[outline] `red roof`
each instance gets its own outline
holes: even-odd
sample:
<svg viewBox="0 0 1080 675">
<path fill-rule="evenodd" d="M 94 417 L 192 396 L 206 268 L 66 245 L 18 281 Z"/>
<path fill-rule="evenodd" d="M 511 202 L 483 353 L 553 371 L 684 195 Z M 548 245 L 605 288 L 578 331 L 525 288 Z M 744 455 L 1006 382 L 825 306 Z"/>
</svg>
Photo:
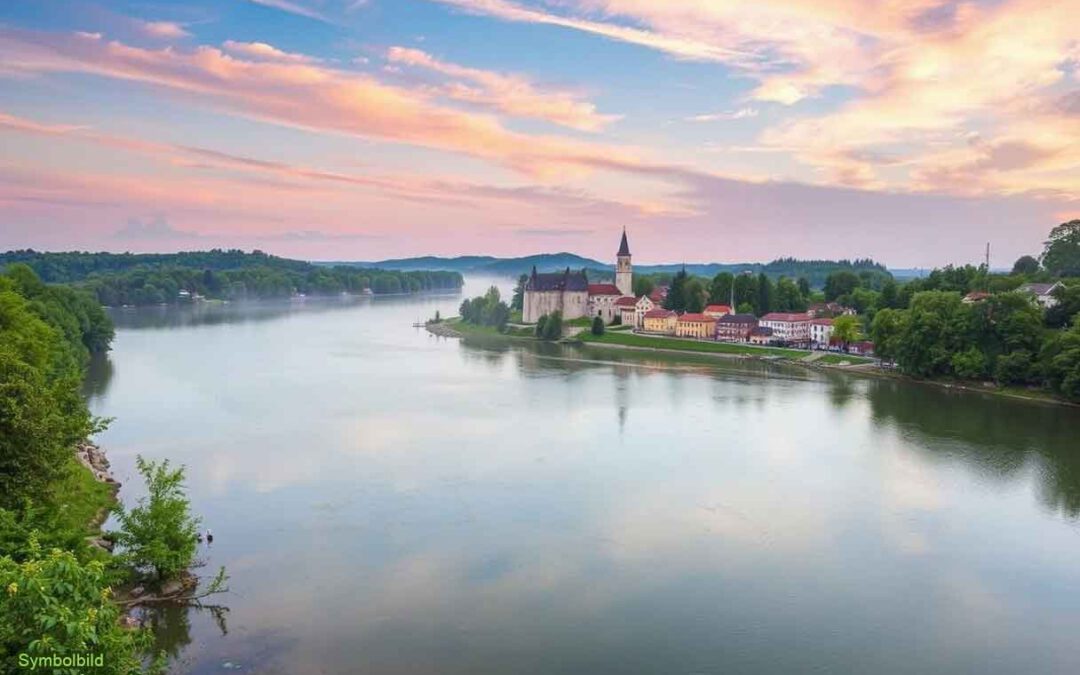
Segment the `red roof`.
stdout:
<svg viewBox="0 0 1080 675">
<path fill-rule="evenodd" d="M 588 295 L 612 295 L 621 296 L 622 292 L 613 284 L 588 284 Z"/>
<path fill-rule="evenodd" d="M 649 295 L 650 300 L 654 302 L 660 302 L 666 297 L 668 290 L 668 286 L 661 286 L 655 288 Z"/>
<path fill-rule="evenodd" d="M 678 318 L 678 322 L 695 323 L 699 323 L 706 322 L 715 323 L 716 319 L 712 317 L 709 317 L 701 313 L 685 313 Z"/>
<path fill-rule="evenodd" d="M 718 313 L 722 312 L 727 313 L 732 313 L 732 309 L 730 306 L 722 304 L 716 304 L 712 305 L 705 306 L 704 312 L 707 313 L 713 312 L 714 313 Z"/>
<path fill-rule="evenodd" d="M 794 322 L 804 322 L 809 320 L 809 316 L 805 313 L 795 313 L 773 312 L 761 317 L 761 321 Z"/>
<path fill-rule="evenodd" d="M 811 323 L 815 325 L 822 325 L 831 326 L 833 323 L 833 319 L 829 318 L 816 318 L 811 320 Z"/>
<path fill-rule="evenodd" d="M 621 307 L 633 307 L 637 304 L 637 299 L 632 296 L 623 296 L 615 301 L 615 305 Z"/>
<path fill-rule="evenodd" d="M 644 318 L 668 318 L 672 316 L 676 316 L 675 312 L 661 308 L 657 308 L 649 311 L 644 315 Z"/>
</svg>

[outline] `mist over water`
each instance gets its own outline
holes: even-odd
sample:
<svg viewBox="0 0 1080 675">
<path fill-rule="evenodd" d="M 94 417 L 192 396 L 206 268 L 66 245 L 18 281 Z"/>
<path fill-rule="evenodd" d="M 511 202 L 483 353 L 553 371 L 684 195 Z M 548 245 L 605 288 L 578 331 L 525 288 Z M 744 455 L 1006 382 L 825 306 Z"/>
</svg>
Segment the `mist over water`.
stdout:
<svg viewBox="0 0 1080 675">
<path fill-rule="evenodd" d="M 1080 414 L 1077 410 L 755 362 L 703 360 L 692 364 L 628 352 L 497 341 L 465 342 L 436 338 L 410 325 L 435 314 L 454 315 L 463 295 L 327 299 L 116 311 L 118 334 L 109 361 L 95 363 L 87 389 L 94 413 L 117 418 L 101 438 L 129 503 L 140 495 L 133 463 L 136 453 L 186 464 L 192 505 L 216 535 L 203 572 L 227 566 L 232 593 L 216 598 L 229 612 L 164 612 L 157 617 L 161 644 L 176 653 L 176 672 L 309 673 L 478 673 L 1073 672 L 1080 653 L 1080 528 Z M 468 279 L 465 296 L 482 293 L 489 280 Z"/>
</svg>

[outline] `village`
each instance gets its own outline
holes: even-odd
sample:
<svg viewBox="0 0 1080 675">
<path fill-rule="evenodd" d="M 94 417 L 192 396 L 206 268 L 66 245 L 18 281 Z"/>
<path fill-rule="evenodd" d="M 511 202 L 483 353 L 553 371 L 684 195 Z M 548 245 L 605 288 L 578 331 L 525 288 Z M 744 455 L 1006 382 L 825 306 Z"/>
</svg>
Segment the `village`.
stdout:
<svg viewBox="0 0 1080 675">
<path fill-rule="evenodd" d="M 855 309 L 833 302 L 812 303 L 805 312 L 768 312 L 760 316 L 735 310 L 734 304 L 707 304 L 701 312 L 679 312 L 664 307 L 669 290 L 668 286 L 657 286 L 649 294 L 633 295 L 633 271 L 627 235 L 624 230 L 616 258 L 615 283 L 589 283 L 586 272 L 566 270 L 555 273 L 538 273 L 534 268 L 525 285 L 522 319 L 525 324 L 534 324 L 548 314 L 559 312 L 564 321 L 585 318 L 598 319 L 605 325 L 641 334 L 754 345 L 843 352 L 861 356 L 873 356 L 874 344 L 867 340 L 843 340 L 834 334 L 834 321 L 839 317 L 856 315 Z"/>
</svg>

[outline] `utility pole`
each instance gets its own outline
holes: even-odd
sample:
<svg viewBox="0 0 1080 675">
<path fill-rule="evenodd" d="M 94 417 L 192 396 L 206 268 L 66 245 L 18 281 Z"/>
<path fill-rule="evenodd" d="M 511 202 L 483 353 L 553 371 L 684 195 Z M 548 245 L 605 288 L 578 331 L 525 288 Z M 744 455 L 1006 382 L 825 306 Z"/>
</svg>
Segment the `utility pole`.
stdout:
<svg viewBox="0 0 1080 675">
<path fill-rule="evenodd" d="M 990 285 L 990 242 L 987 242 L 986 247 L 985 261 L 986 277 L 986 292 L 989 293 Z"/>
</svg>

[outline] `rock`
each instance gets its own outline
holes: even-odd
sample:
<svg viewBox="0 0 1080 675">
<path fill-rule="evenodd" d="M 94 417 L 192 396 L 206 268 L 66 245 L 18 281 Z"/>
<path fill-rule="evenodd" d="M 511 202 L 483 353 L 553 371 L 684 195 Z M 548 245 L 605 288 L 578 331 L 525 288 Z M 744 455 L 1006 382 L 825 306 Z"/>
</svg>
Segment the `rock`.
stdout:
<svg viewBox="0 0 1080 675">
<path fill-rule="evenodd" d="M 120 621 L 121 627 L 129 629 L 136 629 L 140 627 L 141 623 L 135 616 L 125 615 Z"/>
<path fill-rule="evenodd" d="M 93 537 L 88 540 L 89 545 L 111 553 L 115 544 L 111 541 L 102 537 Z"/>
<path fill-rule="evenodd" d="M 129 593 L 132 598 L 137 598 L 145 594 L 145 588 L 141 585 L 135 587 L 131 589 Z"/>
<path fill-rule="evenodd" d="M 161 596 L 172 596 L 178 594 L 184 590 L 184 584 L 182 580 L 171 580 L 164 584 L 161 589 Z"/>
</svg>

